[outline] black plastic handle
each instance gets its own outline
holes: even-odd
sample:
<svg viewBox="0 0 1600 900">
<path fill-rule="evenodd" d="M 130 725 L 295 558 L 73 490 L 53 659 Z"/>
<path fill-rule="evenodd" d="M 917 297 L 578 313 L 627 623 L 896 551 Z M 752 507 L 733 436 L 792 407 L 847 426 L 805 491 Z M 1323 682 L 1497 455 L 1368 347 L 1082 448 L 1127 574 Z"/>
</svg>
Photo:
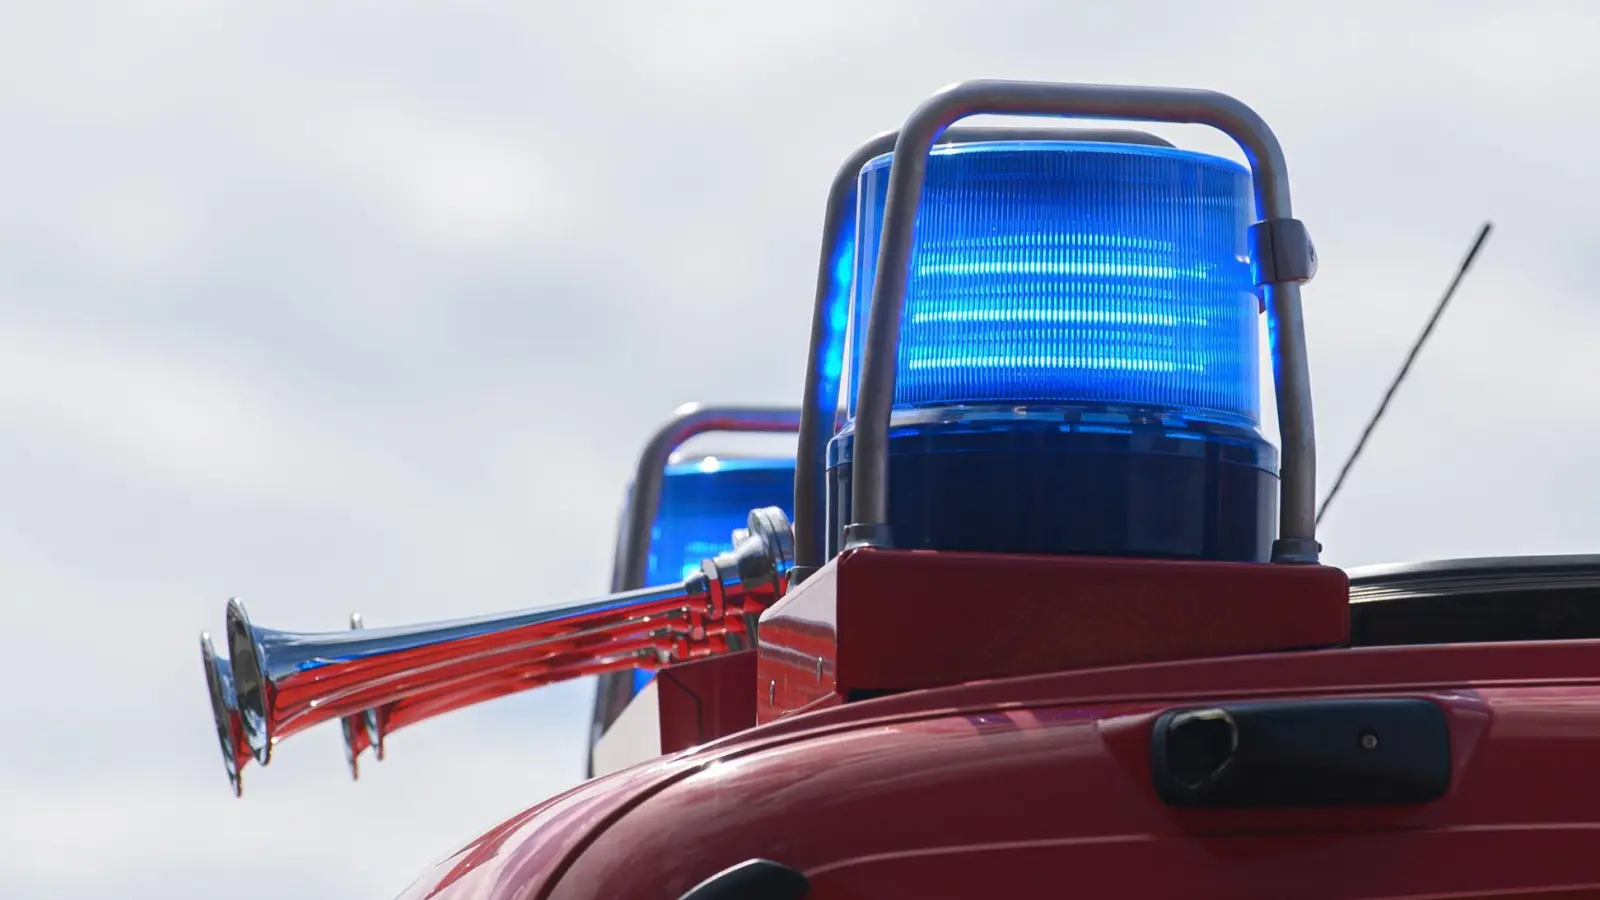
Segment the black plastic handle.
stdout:
<svg viewBox="0 0 1600 900">
<path fill-rule="evenodd" d="M 1407 698 L 1370 698 L 1275 702 L 1251 702 L 1172 710 L 1157 718 L 1151 735 L 1151 761 L 1154 786 L 1162 801 L 1174 807 L 1202 809 L 1244 809 L 1410 805 L 1436 801 L 1448 791 L 1453 773 L 1448 722 L 1442 708 L 1428 700 Z"/>
</svg>

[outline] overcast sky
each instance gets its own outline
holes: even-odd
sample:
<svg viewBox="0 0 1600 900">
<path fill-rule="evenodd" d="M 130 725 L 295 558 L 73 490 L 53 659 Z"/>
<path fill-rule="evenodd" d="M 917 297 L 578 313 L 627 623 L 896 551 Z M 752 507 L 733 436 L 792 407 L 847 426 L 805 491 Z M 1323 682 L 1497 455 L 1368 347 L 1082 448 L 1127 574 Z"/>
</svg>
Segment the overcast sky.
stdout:
<svg viewBox="0 0 1600 900">
<path fill-rule="evenodd" d="M 292 739 L 230 796 L 212 733 L 194 640 L 220 628 L 225 598 L 244 595 L 258 624 L 300 630 L 339 629 L 353 609 L 378 626 L 582 598 L 606 586 L 616 512 L 632 459 L 649 431 L 683 401 L 788 403 L 798 400 L 823 195 L 835 166 L 864 137 L 897 125 L 928 92 L 965 77 L 1006 77 L 1210 87 L 1237 95 L 1266 116 L 1287 150 L 1298 212 L 1318 241 L 1323 270 L 1305 293 L 1324 490 L 1482 219 L 1493 218 L 1496 234 L 1323 529 L 1328 562 L 1344 565 L 1445 556 L 1596 550 L 1600 545 L 1600 392 L 1595 391 L 1600 110 L 1599 6 L 1578 2 L 863 2 L 150 2 L 0 2 L 0 612 L 0 896 L 30 898 L 392 897 L 432 860 L 579 777 L 592 684 L 568 683 L 412 728 L 391 740 L 389 759 L 350 784 L 334 725 Z M 1155 129 L 1185 145 L 1239 156 L 1222 138 L 1193 129 Z"/>
</svg>

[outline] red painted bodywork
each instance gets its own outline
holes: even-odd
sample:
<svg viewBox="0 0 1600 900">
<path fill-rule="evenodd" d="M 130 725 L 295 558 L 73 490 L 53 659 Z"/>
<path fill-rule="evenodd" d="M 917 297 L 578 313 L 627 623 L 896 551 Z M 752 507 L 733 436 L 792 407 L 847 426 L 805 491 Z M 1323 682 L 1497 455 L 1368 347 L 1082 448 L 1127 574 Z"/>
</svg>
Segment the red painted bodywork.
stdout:
<svg viewBox="0 0 1600 900">
<path fill-rule="evenodd" d="M 445 900 L 670 900 L 728 866 L 761 856 L 798 868 L 812 880 L 811 900 L 1084 896 L 1104 900 L 1286 898 L 1600 897 L 1600 782 L 1595 763 L 1600 742 L 1600 641 L 1308 650 L 1156 662 L 982 680 L 842 704 L 834 696 L 761 726 L 585 784 L 526 812 L 439 864 L 404 896 Z M 1163 805 L 1150 783 L 1148 746 L 1151 722 L 1164 709 L 1202 701 L 1400 695 L 1430 699 L 1446 710 L 1454 762 L 1450 793 L 1437 802 L 1409 807 L 1252 811 L 1182 811 Z M 967 627 L 979 633 L 997 612 L 994 597 L 967 595 L 980 610 Z M 841 672 L 847 671 L 850 619 L 841 612 Z M 1189 620 L 1149 628 L 1218 631 Z M 1278 602 L 1296 609 L 1301 597 L 1286 592 Z M 1047 625 L 1060 638 L 1069 625 L 1056 619 Z M 948 591 L 971 590 L 947 577 Z"/>
<path fill-rule="evenodd" d="M 657 674 L 657 693 L 662 753 L 673 753 L 737 733 L 756 724 L 755 692 L 752 688 L 756 674 L 756 652 L 751 649 L 668 666 Z"/>
<path fill-rule="evenodd" d="M 919 689 L 979 680 L 1131 663 L 1334 646 L 1349 642 L 1349 581 L 1342 570 L 1324 567 L 1078 557 L 1058 557 L 864 549 L 846 552 L 768 609 L 761 621 L 757 693 L 757 718 L 764 723 L 815 703 L 828 695 Z"/>
</svg>

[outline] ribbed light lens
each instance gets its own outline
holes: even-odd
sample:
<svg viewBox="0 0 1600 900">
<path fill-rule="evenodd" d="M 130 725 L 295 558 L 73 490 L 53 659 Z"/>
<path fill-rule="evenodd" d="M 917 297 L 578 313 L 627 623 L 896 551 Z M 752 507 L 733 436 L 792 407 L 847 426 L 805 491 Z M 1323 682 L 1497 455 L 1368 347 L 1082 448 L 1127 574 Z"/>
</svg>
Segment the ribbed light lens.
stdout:
<svg viewBox="0 0 1600 900">
<path fill-rule="evenodd" d="M 1249 172 L 1222 158 L 1159 146 L 1078 142 L 1031 141 L 946 145 L 931 153 L 918 221 L 900 342 L 894 407 L 898 412 L 965 405 L 1083 403 L 1152 407 L 1198 418 L 1253 426 L 1259 423 L 1257 304 L 1244 240 L 1253 208 Z M 873 287 L 892 154 L 870 162 L 860 174 L 850 396 L 852 419 L 865 325 Z"/>
<path fill-rule="evenodd" d="M 732 532 L 746 527 L 750 510 L 776 505 L 792 516 L 795 463 L 794 458 L 725 458 L 708 456 L 671 464 L 666 469 L 657 515 L 652 530 L 646 585 L 674 584 L 701 570 L 702 561 L 732 548 Z M 652 672 L 635 672 L 634 693 L 650 680 Z"/>
<path fill-rule="evenodd" d="M 731 549 L 733 531 L 745 528 L 750 510 L 776 504 L 792 515 L 795 463 L 792 458 L 721 458 L 709 456 L 672 464 L 666 470 L 658 511 L 652 533 L 646 583 L 652 585 L 675 583 L 699 571 L 703 560 Z"/>
</svg>

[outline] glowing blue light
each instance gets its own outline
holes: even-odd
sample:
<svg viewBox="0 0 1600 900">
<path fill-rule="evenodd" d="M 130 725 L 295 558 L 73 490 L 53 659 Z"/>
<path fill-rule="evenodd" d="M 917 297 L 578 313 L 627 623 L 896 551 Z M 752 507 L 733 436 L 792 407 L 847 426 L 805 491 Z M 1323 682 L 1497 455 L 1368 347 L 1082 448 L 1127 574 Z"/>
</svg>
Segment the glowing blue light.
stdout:
<svg viewBox="0 0 1600 900">
<path fill-rule="evenodd" d="M 1277 453 L 1260 433 L 1258 311 L 1246 246 L 1254 206 L 1250 176 L 1242 166 L 1216 157 L 1152 145 L 1051 141 L 945 144 L 930 154 L 907 274 L 888 450 L 889 527 L 899 548 L 947 551 L 1266 561 L 1276 529 Z M 828 444 L 826 554 L 837 555 L 853 513 L 855 406 L 867 316 L 875 281 L 891 156 L 869 162 L 857 178 L 855 268 L 848 333 L 850 421 Z"/>
<path fill-rule="evenodd" d="M 1199 419 L 1249 426 L 1259 424 L 1258 310 L 1245 242 L 1253 208 L 1250 176 L 1242 166 L 1220 158 L 1158 146 L 1079 142 L 1032 141 L 945 145 L 931 154 L 918 222 L 901 332 L 894 406 L 898 413 L 956 406 L 1082 404 L 1149 407 Z M 868 304 L 872 293 L 892 153 L 869 162 L 859 177 L 854 301 L 851 307 L 852 361 L 849 391 L 852 418 Z"/>
<path fill-rule="evenodd" d="M 850 317 L 850 304 L 854 265 L 854 238 L 845 238 L 838 243 L 832 262 L 832 286 L 827 302 L 828 329 L 821 352 L 822 379 L 819 388 L 821 396 L 836 404 L 844 359 L 844 341 Z"/>
<path fill-rule="evenodd" d="M 794 468 L 793 458 L 722 458 L 709 456 L 671 464 L 666 469 L 656 520 L 653 527 L 646 577 L 646 585 L 673 584 L 698 571 L 702 560 L 732 548 L 732 532 L 745 527 L 750 510 L 775 504 L 788 511 L 792 507 Z"/>
<path fill-rule="evenodd" d="M 745 528 L 750 510 L 775 504 L 792 516 L 795 463 L 794 458 L 732 458 L 711 456 L 670 464 L 665 471 L 657 516 L 653 527 L 645 584 L 658 585 L 677 583 L 700 571 L 702 560 L 731 549 L 733 531 Z M 652 672 L 635 671 L 633 694 L 649 682 Z"/>
</svg>

